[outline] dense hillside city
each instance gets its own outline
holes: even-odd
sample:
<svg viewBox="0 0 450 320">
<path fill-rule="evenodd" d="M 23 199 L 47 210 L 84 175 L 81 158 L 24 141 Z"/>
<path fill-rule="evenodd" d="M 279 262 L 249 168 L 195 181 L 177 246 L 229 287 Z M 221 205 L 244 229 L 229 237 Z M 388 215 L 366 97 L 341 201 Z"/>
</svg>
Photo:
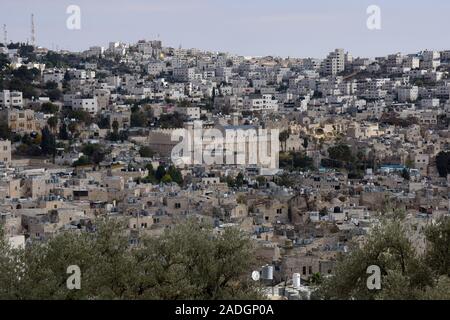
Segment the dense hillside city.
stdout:
<svg viewBox="0 0 450 320">
<path fill-rule="evenodd" d="M 106 47 L 94 46 L 82 52 L 52 50 L 27 43 L 2 43 L 0 51 L 0 299 L 261 299 L 284 300 L 330 299 L 450 299 L 450 212 L 449 208 L 450 156 L 450 51 L 424 51 L 412 53 L 396 53 L 376 58 L 356 57 L 342 49 L 334 49 L 325 58 L 260 57 L 164 46 L 161 40 L 141 40 L 136 43 L 110 42 Z M 81 271 L 81 287 L 74 282 L 75 290 L 67 285 L 68 267 Z M 380 278 L 371 282 L 377 271 Z"/>
</svg>

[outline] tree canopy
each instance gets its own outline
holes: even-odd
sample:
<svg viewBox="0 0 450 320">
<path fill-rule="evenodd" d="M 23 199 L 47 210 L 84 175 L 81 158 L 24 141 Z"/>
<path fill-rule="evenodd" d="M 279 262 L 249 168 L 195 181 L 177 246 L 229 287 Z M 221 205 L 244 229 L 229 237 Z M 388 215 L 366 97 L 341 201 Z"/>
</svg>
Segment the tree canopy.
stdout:
<svg viewBox="0 0 450 320">
<path fill-rule="evenodd" d="M 426 254 L 419 254 L 416 250 L 406 232 L 403 219 L 388 219 L 372 230 L 363 246 L 353 250 L 350 254 L 340 257 L 333 275 L 325 279 L 316 292 L 317 297 L 324 299 L 450 299 L 450 248 L 449 244 L 450 234 L 450 219 L 442 218 L 435 224 L 427 227 L 425 233 L 427 244 Z M 381 273 L 381 290 L 368 290 L 366 282 L 368 275 L 366 271 L 371 264 L 380 267 Z"/>
<path fill-rule="evenodd" d="M 95 221 L 87 232 L 64 232 L 44 243 L 36 242 L 31 244 L 24 249 L 12 249 L 0 236 L 0 299 L 240 299 L 260 298 L 259 292 L 250 277 L 254 255 L 250 239 L 237 229 L 229 228 L 217 235 L 211 227 L 192 220 L 180 224 L 165 232 L 159 237 L 142 237 L 137 245 L 130 245 L 130 237 L 122 221 L 114 219 Z M 66 268 L 71 265 L 77 265 L 81 271 L 81 290 L 68 290 L 66 284 L 68 276 Z"/>
</svg>

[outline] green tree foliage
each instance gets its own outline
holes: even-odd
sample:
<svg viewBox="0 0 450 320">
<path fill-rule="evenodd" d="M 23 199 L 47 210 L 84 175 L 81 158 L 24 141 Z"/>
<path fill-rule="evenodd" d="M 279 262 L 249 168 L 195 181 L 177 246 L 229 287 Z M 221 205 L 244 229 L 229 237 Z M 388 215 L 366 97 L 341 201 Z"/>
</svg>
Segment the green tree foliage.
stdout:
<svg viewBox="0 0 450 320">
<path fill-rule="evenodd" d="M 177 105 L 179 106 L 177 107 L 186 108 L 191 106 L 191 102 L 187 100 L 183 100 L 185 99 L 181 100 L 180 103 L 179 101 Z"/>
<path fill-rule="evenodd" d="M 280 167 L 283 168 L 289 168 L 297 170 L 303 170 L 314 169 L 313 159 L 307 156 L 306 153 L 302 152 L 287 152 L 289 153 L 283 152 L 285 153 L 280 153 L 279 161 L 280 163 Z"/>
<path fill-rule="evenodd" d="M 163 165 L 159 165 L 155 173 L 155 179 L 156 177 L 157 181 L 161 181 L 161 179 L 165 176 L 166 172 L 165 167 Z"/>
<path fill-rule="evenodd" d="M 135 111 L 137 112 L 132 112 L 130 121 L 131 123 L 131 127 L 146 127 L 148 122 L 148 120 L 144 112 L 140 111 Z"/>
<path fill-rule="evenodd" d="M 391 217 L 372 230 L 363 246 L 354 250 L 349 254 L 340 257 L 335 268 L 334 275 L 324 280 L 316 293 L 320 298 L 329 299 L 430 299 L 438 297 L 450 299 L 449 285 L 449 278 L 448 278 L 450 255 L 448 246 L 450 225 L 448 219 L 428 228 L 426 232 L 427 241 L 431 245 L 424 256 L 417 253 L 408 237 L 404 228 L 404 219 Z M 367 268 L 371 265 L 376 265 L 380 267 L 381 273 L 381 290 L 368 290 L 366 283 L 368 277 Z"/>
<path fill-rule="evenodd" d="M 56 114 L 59 110 L 58 106 L 50 102 L 46 102 L 42 104 L 40 108 L 40 111 L 47 114 Z"/>
<path fill-rule="evenodd" d="M 235 187 L 239 188 L 243 186 L 244 182 L 244 174 L 243 176 L 242 172 L 239 172 L 236 177 L 234 183 Z"/>
<path fill-rule="evenodd" d="M 404 127 L 408 127 L 414 124 L 418 124 L 418 119 L 415 117 L 409 116 L 405 119 L 400 117 L 397 113 L 393 112 L 389 112 L 391 113 L 384 113 L 381 118 L 380 120 L 381 122 L 386 124 Z"/>
<path fill-rule="evenodd" d="M 4 69 L 9 65 L 9 61 L 8 57 L 4 54 L 2 54 L 4 53 L 0 54 L 0 71 L 4 71 L 2 70 Z"/>
<path fill-rule="evenodd" d="M 435 224 L 428 227 L 425 232 L 429 245 L 427 252 L 426 259 L 428 265 L 440 275 L 446 275 L 450 277 L 450 219 L 440 218 Z"/>
<path fill-rule="evenodd" d="M 410 180 L 410 174 L 408 169 L 406 168 L 404 168 L 401 174 L 402 177 L 406 180 Z"/>
<path fill-rule="evenodd" d="M 304 137 L 303 139 L 303 143 L 302 144 L 305 149 L 307 149 L 309 144 L 308 137 Z"/>
<path fill-rule="evenodd" d="M 69 135 L 67 127 L 68 126 L 64 123 L 63 123 L 60 128 L 58 138 L 62 140 L 67 140 L 69 139 Z"/>
<path fill-rule="evenodd" d="M 147 146 L 144 146 L 140 148 L 139 151 L 140 156 L 143 157 L 148 158 L 153 157 L 154 153 L 152 149 L 151 148 Z"/>
<path fill-rule="evenodd" d="M 10 139 L 11 139 L 12 133 L 6 122 L 1 122 L 0 120 L 0 139 L 5 139 L 3 140 Z"/>
<path fill-rule="evenodd" d="M 63 232 L 45 243 L 34 242 L 22 250 L 12 250 L 0 236 L 0 299 L 238 299 L 260 298 L 259 293 L 249 275 L 253 267 L 253 250 L 249 238 L 236 229 L 229 228 L 219 235 L 214 233 L 212 228 L 193 221 L 186 222 L 166 231 L 158 238 L 141 238 L 138 246 L 130 246 L 129 236 L 123 222 L 115 219 L 96 222 L 93 231 L 77 233 Z M 69 265 L 78 265 L 81 270 L 81 290 L 67 290 L 66 281 L 69 276 L 66 272 Z"/>
<path fill-rule="evenodd" d="M 121 131 L 119 134 L 119 124 L 117 121 L 113 121 L 112 126 L 112 132 L 109 132 L 108 137 L 109 140 L 114 141 L 119 141 L 119 140 L 123 141 L 127 139 L 127 134 L 125 131 Z"/>
<path fill-rule="evenodd" d="M 77 120 L 84 123 L 84 124 L 89 125 L 94 121 L 89 113 L 89 112 L 82 110 L 73 110 L 69 112 L 68 117 L 68 118 Z"/>
<path fill-rule="evenodd" d="M 22 136 L 21 141 L 20 139 L 21 143 L 18 147 L 17 146 L 16 153 L 20 155 L 31 156 L 42 156 L 42 149 L 40 145 L 42 140 L 40 136 L 31 137 L 30 135 L 26 133 Z"/>
<path fill-rule="evenodd" d="M 261 187 L 265 185 L 267 181 L 265 177 L 263 176 L 258 176 L 256 179 L 257 182 L 259 187 Z"/>
<path fill-rule="evenodd" d="M 440 176 L 442 177 L 446 177 L 450 172 L 450 151 L 440 151 L 436 157 L 436 166 Z"/>
<path fill-rule="evenodd" d="M 172 182 L 172 178 L 171 178 L 170 174 L 167 173 L 162 177 L 161 182 L 167 184 L 165 183 L 170 183 Z"/>
<path fill-rule="evenodd" d="M 172 181 L 178 184 L 178 185 L 182 185 L 183 183 L 183 178 L 180 170 L 178 169 L 174 166 L 170 166 L 167 172 L 170 177 L 171 177 L 171 181 Z"/>
<path fill-rule="evenodd" d="M 351 149 L 348 145 L 342 144 L 338 144 L 338 145 L 330 147 L 328 150 L 329 156 L 331 159 L 340 161 L 345 162 L 350 162 L 354 161 L 354 157 L 352 153 Z"/>
<path fill-rule="evenodd" d="M 50 131 L 48 126 L 46 126 L 42 129 L 41 134 L 41 142 L 40 147 L 41 145 L 42 154 L 47 155 L 54 155 L 56 151 L 56 140 L 54 135 Z"/>
<path fill-rule="evenodd" d="M 46 55 L 41 58 L 41 63 L 45 63 L 47 68 L 55 68 L 53 67 L 62 68 L 68 68 L 66 67 L 74 68 L 78 67 L 81 62 L 81 58 L 79 55 L 73 54 L 62 54 L 57 52 L 51 51 L 49 51 Z"/>
<path fill-rule="evenodd" d="M 178 112 L 174 112 L 173 114 L 162 114 L 159 121 L 161 128 L 182 128 L 186 119 L 186 117 Z"/>
<path fill-rule="evenodd" d="M 153 122 L 153 113 L 152 109 L 143 107 L 138 105 L 134 106 L 133 106 L 131 115 L 130 119 L 130 123 L 131 127 L 147 127 L 149 123 L 149 122 Z"/>
<path fill-rule="evenodd" d="M 52 128 L 52 131 L 55 131 L 56 127 L 57 129 L 58 123 L 58 118 L 54 116 L 53 116 L 51 117 L 47 120 L 48 127 L 49 126 L 51 130 Z"/>
<path fill-rule="evenodd" d="M 73 163 L 74 168 L 75 167 L 88 165 L 92 164 L 92 163 L 89 157 L 84 155 L 77 160 Z"/>
<path fill-rule="evenodd" d="M 61 99 L 63 94 L 61 90 L 57 88 L 54 89 L 48 90 L 47 91 L 47 96 L 53 101 L 57 101 Z"/>
<path fill-rule="evenodd" d="M 12 72 L 12 75 L 17 79 L 21 81 L 27 82 L 31 82 L 38 79 L 40 72 L 38 69 L 34 68 L 29 69 L 25 66 L 22 66 Z"/>
<path fill-rule="evenodd" d="M 98 144 L 93 144 L 89 143 L 84 145 L 83 146 L 81 150 L 85 156 L 89 159 L 89 163 L 98 164 L 104 160 L 106 153 L 106 151 L 102 145 Z"/>
<path fill-rule="evenodd" d="M 282 131 L 279 135 L 279 140 L 283 147 L 283 150 L 286 151 L 286 144 L 288 137 L 289 139 L 290 134 L 288 130 L 286 130 Z"/>
<path fill-rule="evenodd" d="M 40 71 L 35 68 L 29 69 L 25 66 L 21 66 L 20 68 L 7 72 L 8 69 L 4 70 L 3 73 L 9 80 L 8 81 L 4 80 L 2 85 L 5 89 L 20 91 L 23 93 L 23 97 L 27 99 L 31 99 L 33 97 L 39 97 L 39 92 L 37 88 L 33 83 L 33 81 L 37 81 L 40 75 Z"/>
<path fill-rule="evenodd" d="M 149 162 L 146 166 L 147 171 L 148 169 L 148 174 L 144 179 L 140 180 L 145 183 L 153 183 L 151 184 L 157 183 L 157 181 L 155 175 L 155 171 L 152 164 L 150 163 Z"/>
</svg>

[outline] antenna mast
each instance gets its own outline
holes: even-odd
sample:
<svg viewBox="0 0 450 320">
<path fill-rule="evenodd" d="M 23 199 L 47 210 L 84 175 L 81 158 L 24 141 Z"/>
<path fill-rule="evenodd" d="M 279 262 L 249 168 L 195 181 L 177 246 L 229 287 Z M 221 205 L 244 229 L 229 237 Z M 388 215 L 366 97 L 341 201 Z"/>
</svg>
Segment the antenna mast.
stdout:
<svg viewBox="0 0 450 320">
<path fill-rule="evenodd" d="M 35 29 L 34 18 L 34 14 L 31 14 L 31 44 L 34 48 L 35 44 L 35 40 L 36 42 L 35 35 Z"/>
<path fill-rule="evenodd" d="M 3 24 L 3 41 L 5 46 L 7 46 L 7 33 L 6 24 Z"/>
</svg>

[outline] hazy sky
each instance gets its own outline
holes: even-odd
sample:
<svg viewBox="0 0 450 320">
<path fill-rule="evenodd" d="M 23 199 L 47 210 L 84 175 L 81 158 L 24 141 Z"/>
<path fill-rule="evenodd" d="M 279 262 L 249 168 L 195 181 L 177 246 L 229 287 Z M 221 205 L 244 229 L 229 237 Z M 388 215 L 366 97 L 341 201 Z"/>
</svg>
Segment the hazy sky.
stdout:
<svg viewBox="0 0 450 320">
<path fill-rule="evenodd" d="M 245 55 L 276 55 L 298 57 L 323 57 L 334 48 L 344 48 L 356 56 L 367 56 L 372 57 L 397 52 L 409 53 L 427 49 L 450 49 L 450 1 L 446 0 L 308 0 L 146 0 L 70 0 L 0 0 L 0 25 L 7 24 L 8 40 L 25 41 L 30 38 L 30 15 L 34 12 L 37 44 L 51 49 L 57 47 L 77 51 L 84 50 L 93 45 L 107 46 L 109 41 L 119 41 L 134 42 L 140 39 L 156 39 L 159 34 L 164 46 L 195 48 L 216 51 L 224 51 Z M 73 4 L 81 7 L 81 30 L 70 30 L 66 28 L 66 7 Z M 381 8 L 381 30 L 368 30 L 366 26 L 366 8 L 373 3 Z"/>
</svg>

